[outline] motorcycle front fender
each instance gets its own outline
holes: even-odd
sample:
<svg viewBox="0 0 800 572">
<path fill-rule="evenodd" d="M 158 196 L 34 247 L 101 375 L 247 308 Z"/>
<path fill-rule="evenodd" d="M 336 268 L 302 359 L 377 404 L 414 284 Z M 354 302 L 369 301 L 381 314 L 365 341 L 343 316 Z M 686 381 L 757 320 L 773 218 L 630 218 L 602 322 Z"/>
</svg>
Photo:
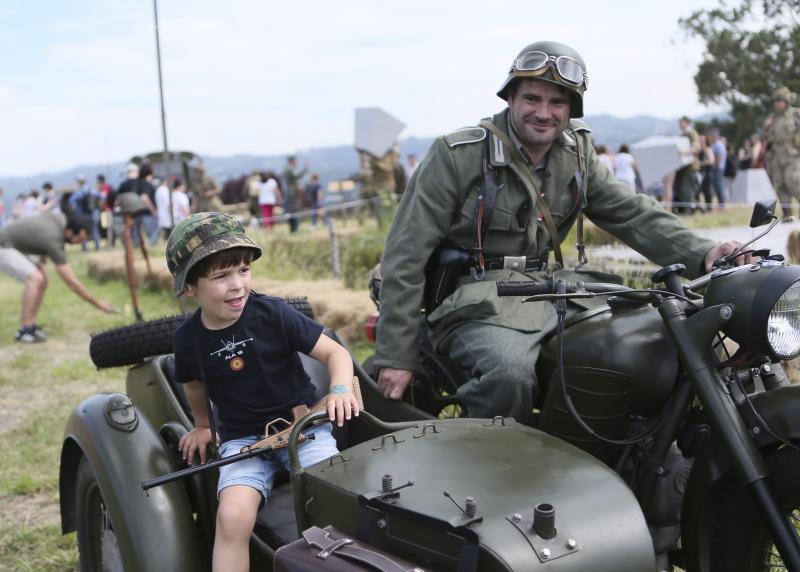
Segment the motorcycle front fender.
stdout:
<svg viewBox="0 0 800 572">
<path fill-rule="evenodd" d="M 704 572 L 709 569 L 709 557 L 708 552 L 710 531 L 722 524 L 713 522 L 719 500 L 714 485 L 732 470 L 729 460 L 725 454 L 726 449 L 716 435 L 712 435 L 707 441 L 695 460 L 687 484 L 682 509 L 682 541 L 685 569 L 690 572 Z M 800 385 L 789 385 L 752 396 L 751 401 L 756 412 L 769 428 L 772 433 L 759 426 L 756 442 L 761 450 L 776 446 L 783 440 L 800 440 Z"/>
<path fill-rule="evenodd" d="M 62 449 L 59 481 L 62 529 L 64 533 L 76 530 L 78 519 L 75 503 L 76 472 L 81 459 L 84 455 L 91 466 L 113 525 L 122 559 L 126 570 L 154 571 L 158 570 L 193 571 L 205 569 L 206 563 L 200 559 L 204 553 L 185 486 L 179 481 L 145 493 L 140 484 L 144 480 L 171 472 L 174 468 L 158 432 L 143 415 L 138 414 L 134 425 L 123 430 L 113 426 L 107 413 L 110 394 L 98 394 L 85 399 L 72 413 L 67 422 Z"/>
</svg>

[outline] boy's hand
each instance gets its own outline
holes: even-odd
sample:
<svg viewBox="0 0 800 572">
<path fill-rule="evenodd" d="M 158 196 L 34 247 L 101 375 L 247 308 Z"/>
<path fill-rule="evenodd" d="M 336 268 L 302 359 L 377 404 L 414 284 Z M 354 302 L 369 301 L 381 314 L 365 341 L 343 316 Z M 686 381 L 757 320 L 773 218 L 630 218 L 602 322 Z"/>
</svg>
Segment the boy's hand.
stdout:
<svg viewBox="0 0 800 572">
<path fill-rule="evenodd" d="M 206 453 L 207 447 L 212 438 L 210 428 L 204 427 L 196 427 L 181 437 L 178 447 L 183 459 L 189 466 L 193 465 L 194 456 L 195 452 L 199 452 L 201 465 L 206 463 Z"/>
<path fill-rule="evenodd" d="M 342 384 L 331 385 L 330 392 L 327 397 L 326 407 L 330 421 L 336 422 L 339 427 L 343 426 L 345 420 L 350 420 L 352 415 L 359 416 L 359 410 L 358 403 L 351 389 Z"/>
</svg>

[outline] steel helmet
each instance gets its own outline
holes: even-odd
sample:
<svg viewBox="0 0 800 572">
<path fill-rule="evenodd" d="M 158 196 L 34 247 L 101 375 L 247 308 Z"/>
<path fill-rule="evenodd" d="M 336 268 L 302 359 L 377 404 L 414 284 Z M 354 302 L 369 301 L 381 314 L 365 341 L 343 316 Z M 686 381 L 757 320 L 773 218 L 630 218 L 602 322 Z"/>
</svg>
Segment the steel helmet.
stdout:
<svg viewBox="0 0 800 572">
<path fill-rule="evenodd" d="M 791 104 L 793 99 L 793 95 L 788 87 L 783 86 L 775 89 L 772 95 L 772 100 L 783 100 L 790 104 Z"/>
<path fill-rule="evenodd" d="M 508 93 L 514 82 L 521 78 L 535 78 L 554 83 L 569 90 L 571 95 L 571 117 L 583 117 L 583 94 L 588 88 L 588 76 L 584 60 L 577 51 L 561 43 L 549 41 L 539 41 L 531 44 L 522 49 L 513 62 L 510 68 L 508 76 L 497 93 L 498 97 L 506 101 Z"/>
<path fill-rule="evenodd" d="M 167 266 L 173 277 L 175 295 L 181 295 L 185 288 L 187 274 L 192 267 L 203 259 L 217 252 L 237 247 L 250 248 L 254 253 L 253 261 L 261 256 L 261 249 L 253 240 L 246 236 L 244 229 L 239 221 L 226 213 L 214 212 L 195 213 L 179 222 L 169 236 L 166 251 Z"/>
</svg>

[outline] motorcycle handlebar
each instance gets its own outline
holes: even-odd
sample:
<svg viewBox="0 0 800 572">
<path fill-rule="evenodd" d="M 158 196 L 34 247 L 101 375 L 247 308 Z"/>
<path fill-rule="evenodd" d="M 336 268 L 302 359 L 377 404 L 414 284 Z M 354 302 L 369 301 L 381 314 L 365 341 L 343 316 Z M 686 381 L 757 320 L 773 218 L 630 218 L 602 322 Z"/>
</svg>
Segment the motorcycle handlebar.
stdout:
<svg viewBox="0 0 800 572">
<path fill-rule="evenodd" d="M 549 280 L 544 282 L 526 281 L 497 281 L 497 292 L 498 296 L 531 296 L 551 294 L 556 294 L 556 282 Z M 565 284 L 567 293 L 574 293 L 580 290 L 592 293 L 605 293 L 625 291 L 631 289 L 623 285 L 607 283 L 579 283 L 566 282 Z"/>
</svg>

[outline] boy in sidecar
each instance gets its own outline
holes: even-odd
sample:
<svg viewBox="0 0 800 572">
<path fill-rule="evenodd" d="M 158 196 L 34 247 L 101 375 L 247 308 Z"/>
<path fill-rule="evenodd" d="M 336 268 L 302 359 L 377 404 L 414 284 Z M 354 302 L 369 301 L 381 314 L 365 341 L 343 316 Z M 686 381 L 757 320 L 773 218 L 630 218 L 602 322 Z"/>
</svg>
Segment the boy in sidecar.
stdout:
<svg viewBox="0 0 800 572">
<path fill-rule="evenodd" d="M 353 362 L 348 351 L 323 334 L 323 326 L 296 311 L 281 300 L 251 292 L 250 264 L 262 254 L 259 246 L 246 236 L 240 223 L 225 213 L 196 213 L 178 224 L 168 239 L 166 256 L 176 295 L 186 294 L 196 300 L 200 308 L 174 332 L 175 380 L 183 384 L 195 421 L 195 428 L 180 439 L 179 451 L 190 465 L 196 451 L 204 464 L 207 446 L 213 438 L 209 416 L 209 399 L 216 404 L 221 436 L 220 454 L 224 459 L 261 439 L 266 424 L 278 418 L 291 419 L 290 410 L 297 405 L 313 405 L 316 401 L 314 389 L 296 353 L 301 351 L 327 365 L 332 386 L 325 402 L 329 418 L 340 426 L 359 410 L 352 388 Z M 259 508 L 267 501 L 274 478 L 281 465 L 289 467 L 286 448 L 221 467 L 218 488 L 219 501 L 213 557 L 213 570 L 249 570 L 248 543 Z M 309 466 L 338 453 L 329 422 L 307 430 L 314 438 L 304 441 L 298 449 L 301 465 Z"/>
</svg>

